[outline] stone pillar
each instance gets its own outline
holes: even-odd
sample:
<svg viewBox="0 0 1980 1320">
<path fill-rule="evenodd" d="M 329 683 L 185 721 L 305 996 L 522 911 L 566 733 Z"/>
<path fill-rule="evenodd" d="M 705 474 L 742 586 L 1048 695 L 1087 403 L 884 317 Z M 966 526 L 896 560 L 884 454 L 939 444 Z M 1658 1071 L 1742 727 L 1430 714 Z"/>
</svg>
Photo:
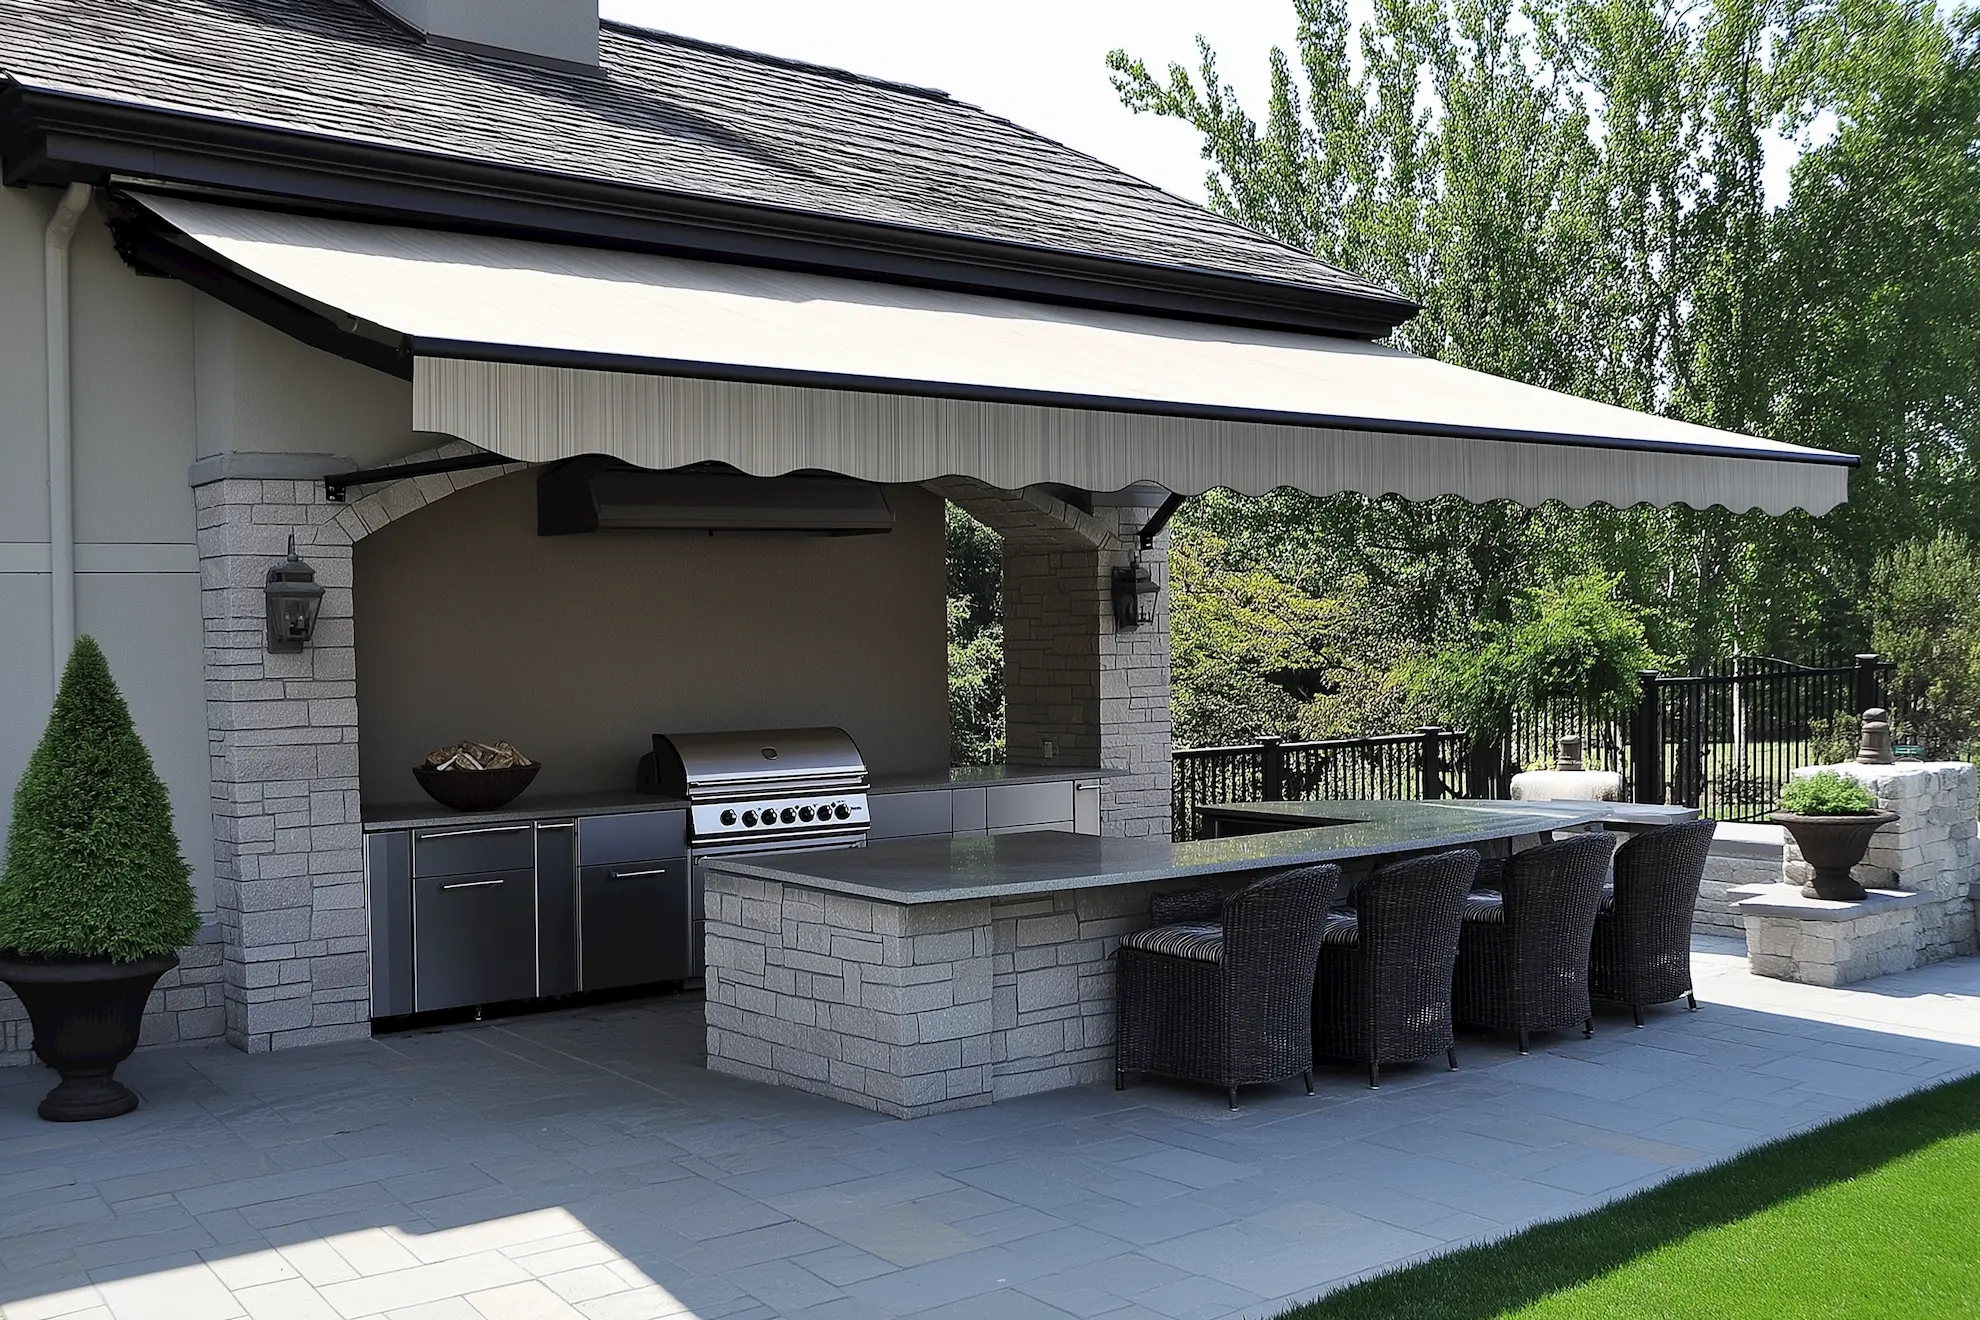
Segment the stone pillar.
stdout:
<svg viewBox="0 0 1980 1320">
<path fill-rule="evenodd" d="M 1155 623 L 1129 631 L 1116 628 L 1112 604 L 1112 571 L 1128 564 L 1139 547 L 1134 535 L 1154 512 L 1143 504 L 1109 504 L 1098 498 L 1091 514 L 1043 491 L 1003 492 L 966 479 L 946 479 L 926 484 L 999 533 L 1004 541 L 1003 599 L 1006 676 L 1006 756 L 1010 764 L 1025 766 L 1096 765 L 1125 772 L 1103 783 L 1103 832 L 1119 836 L 1167 835 L 1171 829 L 1170 646 L 1166 532 L 1140 558 L 1161 586 Z"/>
<path fill-rule="evenodd" d="M 227 1038 L 240 1048 L 259 1052 L 283 1045 L 368 1036 L 368 955 L 359 799 L 351 540 L 330 526 L 342 508 L 325 500 L 321 482 L 227 478 L 196 488 L 206 640 L 205 660 L 215 839 L 215 897 L 224 940 Z M 314 639 L 298 654 L 267 652 L 263 584 L 267 569 L 284 556 L 290 538 L 325 590 Z"/>
<path fill-rule="evenodd" d="M 448 493 L 518 469 L 511 464 L 379 484 L 349 504 L 329 502 L 321 480 L 271 479 L 244 474 L 294 467 L 294 455 L 229 455 L 196 468 L 195 502 L 201 570 L 217 912 L 222 936 L 226 1037 L 249 1052 L 369 1036 L 369 947 L 363 863 L 352 566 L 355 541 Z M 264 586 L 267 570 L 286 555 L 290 537 L 325 591 L 313 640 L 298 653 L 270 653 L 266 647 Z M 407 462 L 481 452 L 456 443 L 408 458 Z"/>
<path fill-rule="evenodd" d="M 1976 770 L 1970 763 L 1907 763 L 1884 765 L 1847 764 L 1795 770 L 1797 779 L 1830 768 L 1858 781 L 1874 794 L 1880 808 L 1899 813 L 1899 819 L 1878 831 L 1855 875 L 1871 893 L 1862 903 L 1839 903 L 1803 897 L 1800 891 L 1813 875 L 1790 836 L 1784 848 L 1781 883 L 1733 890 L 1747 933 L 1750 967 L 1757 974 L 1821 985 L 1847 984 L 1975 952 L 1974 885 L 1980 881 L 1980 822 L 1976 822 Z"/>
</svg>

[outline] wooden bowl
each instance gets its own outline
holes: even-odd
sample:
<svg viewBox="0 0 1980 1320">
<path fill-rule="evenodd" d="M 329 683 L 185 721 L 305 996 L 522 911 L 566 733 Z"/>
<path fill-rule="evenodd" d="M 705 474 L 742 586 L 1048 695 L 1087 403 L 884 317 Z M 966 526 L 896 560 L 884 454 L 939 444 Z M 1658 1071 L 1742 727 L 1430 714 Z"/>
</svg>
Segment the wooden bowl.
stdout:
<svg viewBox="0 0 1980 1320">
<path fill-rule="evenodd" d="M 525 765 L 499 769 L 455 769 L 441 770 L 424 765 L 414 767 L 413 774 L 427 794 L 441 804 L 460 811 L 487 811 L 505 806 L 519 796 L 531 783 L 540 769 L 539 762 Z"/>
</svg>

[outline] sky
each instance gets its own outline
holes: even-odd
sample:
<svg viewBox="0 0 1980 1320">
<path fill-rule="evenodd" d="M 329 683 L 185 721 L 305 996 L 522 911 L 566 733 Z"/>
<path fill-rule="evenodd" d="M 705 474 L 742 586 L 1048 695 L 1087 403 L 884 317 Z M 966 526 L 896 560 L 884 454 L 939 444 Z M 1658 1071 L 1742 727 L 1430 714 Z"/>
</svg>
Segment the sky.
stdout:
<svg viewBox="0 0 1980 1320">
<path fill-rule="evenodd" d="M 1219 52 L 1224 74 L 1250 105 L 1262 106 L 1268 81 L 1268 51 L 1273 44 L 1293 49 L 1295 30 L 1291 0 L 998 0 L 966 4 L 960 0 L 602 0 L 604 16 L 663 30 L 943 90 L 1191 199 L 1204 200 L 1204 169 L 1195 132 L 1177 122 L 1132 113 L 1120 104 L 1109 82 L 1105 55 L 1119 46 L 1157 71 L 1173 60 L 1195 67 L 1194 37 L 1201 31 Z"/>
</svg>

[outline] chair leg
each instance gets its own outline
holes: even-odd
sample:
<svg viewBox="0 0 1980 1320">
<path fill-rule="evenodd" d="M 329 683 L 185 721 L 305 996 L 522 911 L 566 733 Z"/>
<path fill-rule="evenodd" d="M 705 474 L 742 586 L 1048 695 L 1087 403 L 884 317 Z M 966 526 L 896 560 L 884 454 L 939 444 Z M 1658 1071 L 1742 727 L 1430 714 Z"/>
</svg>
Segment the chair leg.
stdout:
<svg viewBox="0 0 1980 1320">
<path fill-rule="evenodd" d="M 1517 1039 L 1518 1053 L 1525 1055 L 1529 1053 L 1529 1034 L 1526 1028 L 1519 1028 L 1517 1032 Z"/>
<path fill-rule="evenodd" d="M 1594 1026 L 1593 1017 L 1585 1018 L 1583 1025 L 1584 1039 L 1592 1039 L 1594 1032 Z"/>
<path fill-rule="evenodd" d="M 1687 992 L 1686 996 L 1688 1003 L 1689 1011 L 1696 1012 L 1699 1008 L 1694 992 Z"/>
<path fill-rule="evenodd" d="M 1302 1073 L 1302 1077 L 1305 1087 L 1306 1093 L 1310 1096 L 1314 1094 L 1313 1085 L 1311 1079 L 1311 1072 L 1308 1070 Z"/>
<path fill-rule="evenodd" d="M 1645 1025 L 1641 1005 L 1633 1003 L 1631 1005 L 1635 1027 L 1640 1028 Z"/>
<path fill-rule="evenodd" d="M 1379 1087 L 1380 1069 L 1379 1063 L 1370 1063 L 1368 1071 L 1370 1088 L 1375 1089 Z"/>
<path fill-rule="evenodd" d="M 1125 1084 L 1125 1071 L 1116 1068 L 1114 1090 L 1119 1091 L 1124 1090 Z"/>
<path fill-rule="evenodd" d="M 1236 1110 L 1239 1108 L 1238 1101 L 1238 1088 L 1235 1086 L 1229 1086 L 1227 1090 L 1228 1105 L 1231 1110 Z"/>
<path fill-rule="evenodd" d="M 1449 1070 L 1454 1071 L 1458 1070 L 1457 1053 L 1454 1046 L 1447 1049 L 1447 1061 Z"/>
</svg>

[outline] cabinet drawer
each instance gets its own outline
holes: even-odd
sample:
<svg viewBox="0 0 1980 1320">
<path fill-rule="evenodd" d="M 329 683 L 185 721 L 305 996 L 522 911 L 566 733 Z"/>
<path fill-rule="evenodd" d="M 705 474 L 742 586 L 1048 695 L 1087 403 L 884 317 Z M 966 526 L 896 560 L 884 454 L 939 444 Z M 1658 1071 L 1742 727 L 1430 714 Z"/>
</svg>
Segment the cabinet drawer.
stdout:
<svg viewBox="0 0 1980 1320">
<path fill-rule="evenodd" d="M 951 832 L 950 789 L 874 795 L 869 797 L 870 830 L 869 839 L 875 841 L 933 834 L 946 835 Z"/>
<path fill-rule="evenodd" d="M 1069 824 L 1074 818 L 1072 785 L 1068 782 L 990 785 L 987 789 L 987 828 L 992 831 L 1006 830 L 1017 827 Z"/>
<path fill-rule="evenodd" d="M 691 973 L 691 882 L 685 856 L 661 860 L 585 867 L 579 871 L 579 972 L 582 989 L 592 991 L 687 978 Z"/>
<path fill-rule="evenodd" d="M 1102 832 L 1101 783 L 1097 780 L 1085 780 L 1074 783 L 1073 828 L 1075 832 L 1088 835 L 1098 835 Z"/>
<path fill-rule="evenodd" d="M 578 865 L 583 866 L 611 865 L 655 858 L 673 857 L 685 853 L 686 812 L 677 809 L 584 817 L 578 823 Z"/>
<path fill-rule="evenodd" d="M 413 832 L 412 873 L 415 877 L 450 876 L 528 868 L 534 863 L 534 824 L 526 821 L 507 824 L 432 828 Z"/>
<path fill-rule="evenodd" d="M 413 883 L 414 1002 L 419 1011 L 528 999 L 537 993 L 534 868 L 526 867 L 507 871 L 453 876 L 415 877 Z"/>
<path fill-rule="evenodd" d="M 986 790 L 984 786 L 958 787 L 951 791 L 952 833 L 957 835 L 972 834 L 983 834 L 988 827 Z"/>
</svg>

